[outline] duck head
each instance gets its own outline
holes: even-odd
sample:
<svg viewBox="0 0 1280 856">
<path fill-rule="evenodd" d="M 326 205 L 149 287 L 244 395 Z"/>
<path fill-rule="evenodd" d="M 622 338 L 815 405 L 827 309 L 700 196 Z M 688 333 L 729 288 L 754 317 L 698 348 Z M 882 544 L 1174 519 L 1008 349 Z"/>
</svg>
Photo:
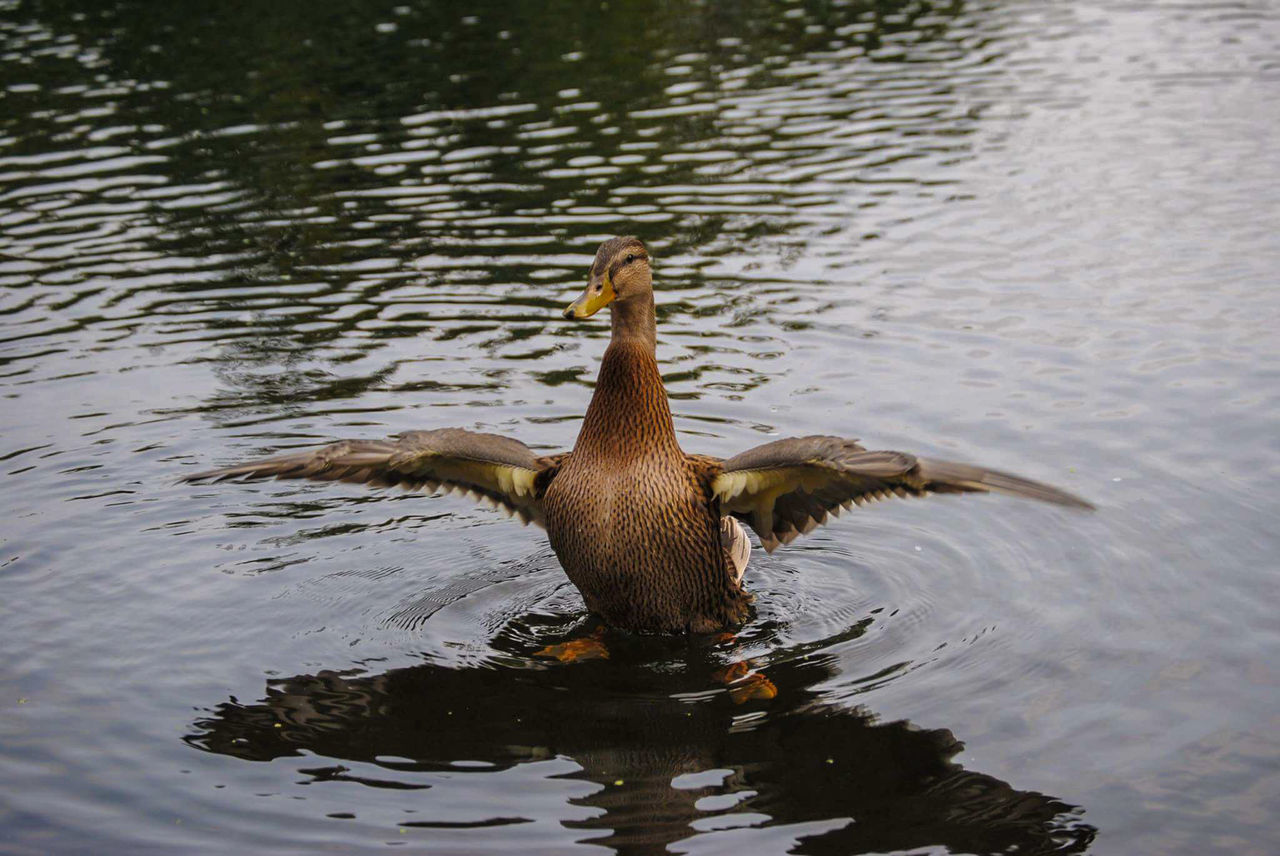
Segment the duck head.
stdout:
<svg viewBox="0 0 1280 856">
<path fill-rule="evenodd" d="M 611 238 L 600 245 L 590 270 L 588 283 L 585 291 L 564 310 L 564 317 L 574 319 L 586 319 L 613 302 L 621 304 L 640 299 L 652 299 L 652 276 L 647 248 L 638 238 L 628 236 Z"/>
</svg>

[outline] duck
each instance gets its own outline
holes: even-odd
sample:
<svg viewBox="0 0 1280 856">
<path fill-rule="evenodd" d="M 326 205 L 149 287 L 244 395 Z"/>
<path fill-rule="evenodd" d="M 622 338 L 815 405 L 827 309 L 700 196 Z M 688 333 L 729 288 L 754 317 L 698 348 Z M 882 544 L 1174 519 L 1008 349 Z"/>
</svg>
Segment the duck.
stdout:
<svg viewBox="0 0 1280 856">
<path fill-rule="evenodd" d="M 453 427 L 407 431 L 385 439 L 354 439 L 183 476 L 190 483 L 289 478 L 345 482 L 429 492 L 461 492 L 499 507 L 523 522 L 542 527 L 559 562 L 590 612 L 614 629 L 650 634 L 706 634 L 732 632 L 749 620 L 754 606 L 743 577 L 753 549 L 747 527 L 768 554 L 856 506 L 893 497 L 999 493 L 1085 511 L 1094 508 L 1089 502 L 1058 488 L 997 470 L 885 450 L 868 450 L 855 439 L 822 435 L 790 437 L 767 442 L 726 459 L 682 450 L 658 363 L 652 260 L 645 244 L 634 236 L 604 240 L 591 263 L 585 290 L 562 312 L 565 318 L 581 322 L 608 308 L 612 331 L 588 408 L 571 451 L 542 455 L 515 438 Z"/>
</svg>

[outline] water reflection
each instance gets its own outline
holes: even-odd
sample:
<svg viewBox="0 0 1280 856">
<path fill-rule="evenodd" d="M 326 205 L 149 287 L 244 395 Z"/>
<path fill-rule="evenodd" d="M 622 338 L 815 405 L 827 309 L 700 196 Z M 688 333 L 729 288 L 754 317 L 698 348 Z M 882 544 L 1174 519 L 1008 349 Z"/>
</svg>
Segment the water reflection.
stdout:
<svg viewBox="0 0 1280 856">
<path fill-rule="evenodd" d="M 304 755 L 320 756 L 301 770 L 313 783 L 348 782 L 391 791 L 450 788 L 450 774 L 482 775 L 553 758 L 568 759 L 579 768 L 566 776 L 594 784 L 590 794 L 569 802 L 597 811 L 589 819 L 563 821 L 566 827 L 584 830 L 581 840 L 609 846 L 618 853 L 665 853 L 668 846 L 705 831 L 750 826 L 797 838 L 796 852 L 820 854 L 879 852 L 934 847 L 965 853 L 1084 853 L 1096 831 L 1080 820 L 1080 809 L 965 768 L 953 760 L 963 747 L 950 731 L 920 729 L 907 722 L 879 722 L 872 712 L 833 705 L 812 689 L 831 674 L 818 660 L 795 660 L 768 668 L 780 694 L 772 701 L 736 704 L 715 680 L 724 656 L 716 648 L 612 635 L 612 660 L 551 667 L 513 656 L 504 666 L 449 668 L 430 663 L 378 673 L 323 671 L 268 682 L 266 697 L 257 703 L 224 702 L 196 722 L 187 742 L 211 752 L 257 761 Z M 533 821 L 509 791 L 496 792 L 467 811 L 420 808 L 410 826 L 454 829 Z"/>
<path fill-rule="evenodd" d="M 225 386 L 204 402 L 207 411 L 279 417 L 289 403 L 354 398 L 372 387 L 407 391 L 398 369 L 415 358 L 396 343 L 425 334 L 494 361 L 480 369 L 501 386 L 515 359 L 538 381 L 579 377 L 579 365 L 548 376 L 530 364 L 566 346 L 544 319 L 587 257 L 603 234 L 643 231 L 666 261 L 660 286 L 683 294 L 663 303 L 663 326 L 677 336 L 700 332 L 706 317 L 733 314 L 739 282 L 773 297 L 751 307 L 752 322 L 735 318 L 739 338 L 768 342 L 775 310 L 792 322 L 824 298 L 808 273 L 784 284 L 751 272 L 751 255 L 795 261 L 801 232 L 830 280 L 850 281 L 847 246 L 922 203 L 956 193 L 944 167 L 964 158 L 982 106 L 966 89 L 996 74 L 998 21 L 959 3 L 892 2 L 825 4 L 624 2 L 566 4 L 558 14 L 508 3 L 312 4 L 307 12 L 229 6 L 214 19 L 178 3 L 161 10 L 135 3 L 50 2 L 17 5 L 5 45 L 38 60 L 28 73 L 39 90 L 17 93 L 13 113 L 21 118 L 3 177 L 17 190 L 0 200 L 0 213 L 23 219 L 4 252 L 23 260 L 22 281 L 37 287 L 27 322 L 38 337 L 65 332 L 91 347 L 142 337 L 150 345 L 218 341 L 192 359 L 215 362 Z M 729 366 L 717 372 L 698 359 L 683 384 L 735 394 L 765 381 L 760 361 L 728 341 L 715 344 Z M 99 313 L 75 313 L 72 330 L 47 331 L 41 309 L 69 296 Z M 442 367 L 436 391 L 453 392 L 476 379 Z M 312 373 L 284 389 L 260 375 Z M 102 86 L 80 85 L 90 72 Z"/>
</svg>

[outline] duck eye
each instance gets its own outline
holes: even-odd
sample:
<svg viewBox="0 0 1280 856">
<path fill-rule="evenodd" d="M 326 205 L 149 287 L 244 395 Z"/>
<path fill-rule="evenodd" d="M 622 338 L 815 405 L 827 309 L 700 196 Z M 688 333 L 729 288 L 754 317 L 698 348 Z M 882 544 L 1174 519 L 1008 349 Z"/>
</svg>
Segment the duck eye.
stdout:
<svg viewBox="0 0 1280 856">
<path fill-rule="evenodd" d="M 635 254 L 628 254 L 625 260 L 625 263 L 628 264 L 632 263 L 635 259 Z"/>
</svg>

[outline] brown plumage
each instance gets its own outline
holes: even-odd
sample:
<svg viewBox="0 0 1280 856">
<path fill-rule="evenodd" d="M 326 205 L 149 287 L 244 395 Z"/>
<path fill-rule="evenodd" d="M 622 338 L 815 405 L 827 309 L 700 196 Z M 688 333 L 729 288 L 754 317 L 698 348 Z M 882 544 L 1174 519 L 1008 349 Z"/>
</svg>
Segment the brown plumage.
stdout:
<svg viewBox="0 0 1280 856">
<path fill-rule="evenodd" d="M 684 453 L 678 443 L 655 354 L 656 336 L 651 270 L 647 250 L 636 237 L 607 240 L 596 253 L 585 292 L 564 312 L 566 317 L 582 319 L 610 306 L 612 334 L 584 422 L 572 452 L 541 457 L 515 439 L 452 428 L 407 432 L 389 440 L 356 440 L 187 476 L 185 481 L 279 478 L 335 480 L 428 490 L 458 490 L 487 500 L 525 521 L 544 526 L 557 557 L 589 608 L 616 627 L 645 632 L 707 632 L 736 627 L 749 617 L 751 597 L 740 584 L 750 548 L 738 520 L 750 525 L 768 552 L 825 522 L 830 514 L 876 499 L 943 493 L 999 492 L 1082 509 L 1093 506 L 1059 489 L 1005 473 L 893 451 L 868 451 L 852 440 L 826 436 L 788 438 L 759 446 L 726 460 Z"/>
</svg>

